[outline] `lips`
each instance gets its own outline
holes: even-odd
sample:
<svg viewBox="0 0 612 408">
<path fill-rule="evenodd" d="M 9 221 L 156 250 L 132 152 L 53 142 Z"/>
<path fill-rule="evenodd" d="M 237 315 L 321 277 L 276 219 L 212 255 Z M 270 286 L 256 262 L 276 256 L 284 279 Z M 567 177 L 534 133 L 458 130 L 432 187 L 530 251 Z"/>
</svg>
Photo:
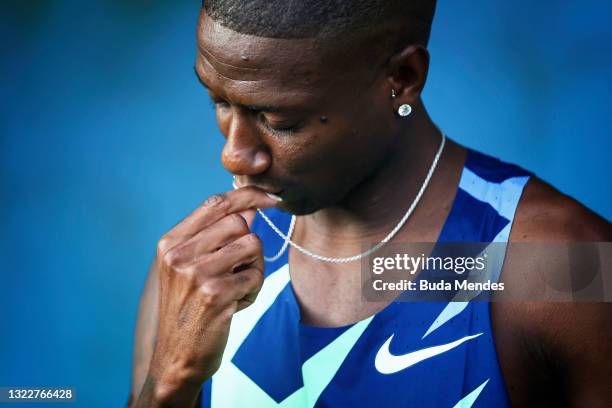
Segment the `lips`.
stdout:
<svg viewBox="0 0 612 408">
<path fill-rule="evenodd" d="M 233 183 L 236 188 L 239 188 L 248 186 L 252 186 L 257 188 L 267 193 L 274 195 L 278 195 L 282 193 L 284 189 L 267 186 L 253 183 L 244 183 L 236 177 L 234 179 L 234 183 Z"/>
</svg>

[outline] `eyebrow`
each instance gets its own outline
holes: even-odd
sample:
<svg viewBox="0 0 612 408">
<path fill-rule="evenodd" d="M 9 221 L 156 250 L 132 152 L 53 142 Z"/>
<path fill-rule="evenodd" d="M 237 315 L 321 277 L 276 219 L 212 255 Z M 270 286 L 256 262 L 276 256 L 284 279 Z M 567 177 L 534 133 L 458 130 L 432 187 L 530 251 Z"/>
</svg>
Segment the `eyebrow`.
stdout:
<svg viewBox="0 0 612 408">
<path fill-rule="evenodd" d="M 280 112 L 285 110 L 279 107 L 268 105 L 256 105 L 238 104 L 234 104 L 242 108 L 250 110 L 254 112 L 267 112 L 271 113 Z M 194 72 L 196 77 L 202 86 L 203 86 L 209 91 L 211 91 L 210 87 L 204 82 L 198 73 L 196 66 L 194 64 Z"/>
</svg>

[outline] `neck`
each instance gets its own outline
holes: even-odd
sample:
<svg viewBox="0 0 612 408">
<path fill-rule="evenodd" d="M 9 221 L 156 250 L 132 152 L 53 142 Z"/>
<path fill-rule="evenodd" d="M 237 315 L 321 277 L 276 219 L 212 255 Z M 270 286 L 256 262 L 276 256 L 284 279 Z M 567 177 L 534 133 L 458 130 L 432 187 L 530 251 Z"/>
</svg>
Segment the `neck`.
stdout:
<svg viewBox="0 0 612 408">
<path fill-rule="evenodd" d="M 415 198 L 424 181 L 441 143 L 441 133 L 431 120 L 421 105 L 415 109 L 413 118 L 397 131 L 396 143 L 382 162 L 381 166 L 366 179 L 353 189 L 338 205 L 321 210 L 311 215 L 299 217 L 294 236 L 296 240 L 315 252 L 332 256 L 349 256 L 361 252 L 361 243 L 380 241 L 397 224 Z M 437 178 L 435 172 L 430 184 Z"/>
</svg>

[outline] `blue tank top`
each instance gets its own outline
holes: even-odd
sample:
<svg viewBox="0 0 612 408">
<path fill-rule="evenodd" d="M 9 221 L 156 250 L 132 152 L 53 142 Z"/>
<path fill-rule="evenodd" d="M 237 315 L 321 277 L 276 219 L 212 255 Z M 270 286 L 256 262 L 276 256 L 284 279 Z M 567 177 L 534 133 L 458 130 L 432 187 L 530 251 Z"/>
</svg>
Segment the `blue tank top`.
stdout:
<svg viewBox="0 0 612 408">
<path fill-rule="evenodd" d="M 218 408 L 248 407 L 253 408 L 282 407 L 505 407 L 509 402 L 495 348 L 488 302 L 393 302 L 375 315 L 351 325 L 337 328 L 312 327 L 301 324 L 299 305 L 291 288 L 286 250 L 282 257 L 266 264 L 266 276 L 261 290 L 254 304 L 233 316 L 228 341 L 220 368 L 212 378 L 203 384 L 201 406 Z M 516 208 L 530 173 L 518 167 L 469 149 L 462 172 L 458 190 L 437 242 L 507 242 Z M 264 242 L 264 254 L 269 257 L 277 253 L 284 243 L 258 215 L 251 227 Z M 291 215 L 275 210 L 266 210 L 267 214 L 281 230 L 287 231 Z M 395 367 L 382 367 L 376 360 L 381 352 L 403 357 Z"/>
</svg>

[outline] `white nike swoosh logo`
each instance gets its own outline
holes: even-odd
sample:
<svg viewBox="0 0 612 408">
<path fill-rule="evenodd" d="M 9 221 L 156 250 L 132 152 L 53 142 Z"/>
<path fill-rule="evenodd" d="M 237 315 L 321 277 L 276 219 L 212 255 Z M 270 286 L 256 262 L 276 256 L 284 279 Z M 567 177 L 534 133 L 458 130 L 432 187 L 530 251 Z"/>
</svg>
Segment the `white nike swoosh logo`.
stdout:
<svg viewBox="0 0 612 408">
<path fill-rule="evenodd" d="M 382 374 L 392 374 L 405 369 L 429 358 L 439 355 L 456 347 L 467 341 L 484 334 L 479 332 L 478 334 L 467 336 L 452 342 L 419 350 L 402 355 L 392 355 L 389 350 L 389 346 L 395 334 L 391 335 L 378 351 L 375 360 L 375 368 Z"/>
</svg>

